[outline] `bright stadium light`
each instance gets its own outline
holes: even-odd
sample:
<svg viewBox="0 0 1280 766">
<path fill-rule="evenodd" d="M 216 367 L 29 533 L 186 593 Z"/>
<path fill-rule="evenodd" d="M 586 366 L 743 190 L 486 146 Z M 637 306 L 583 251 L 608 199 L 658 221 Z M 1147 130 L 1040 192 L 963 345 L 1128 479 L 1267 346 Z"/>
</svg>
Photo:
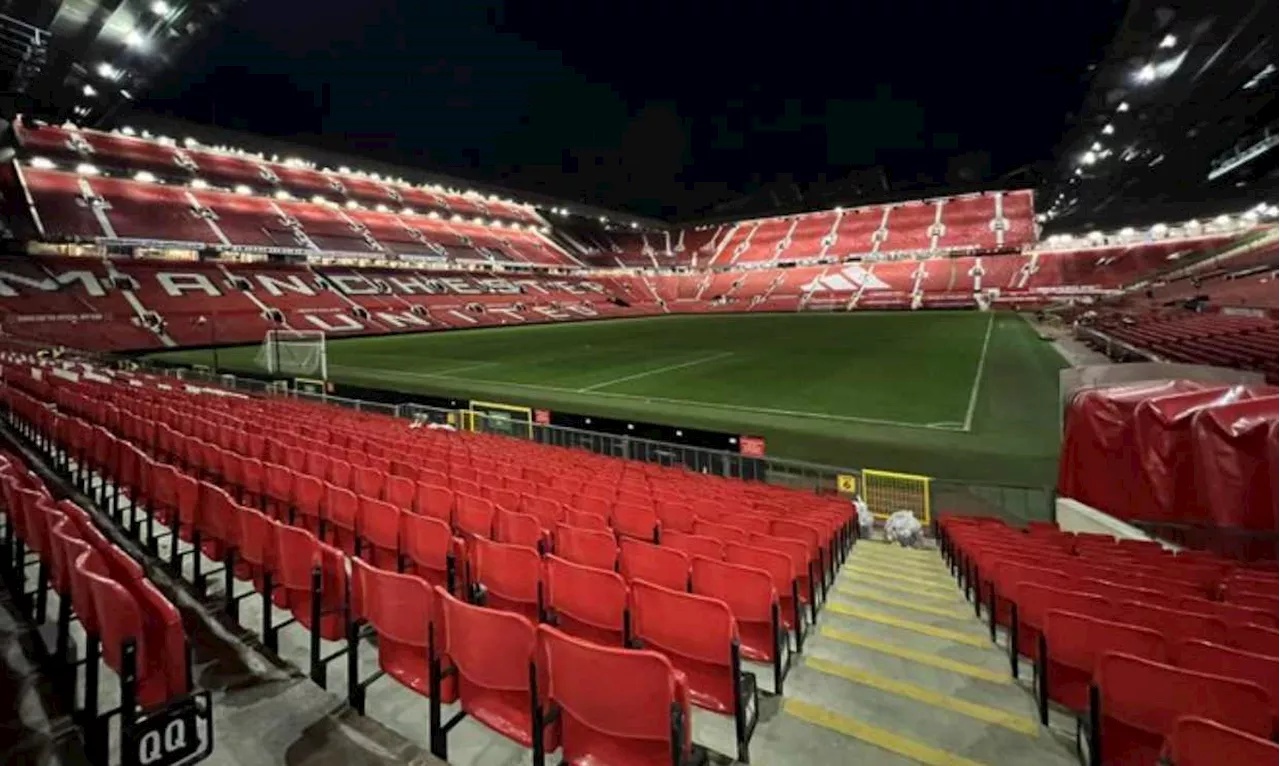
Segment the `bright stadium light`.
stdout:
<svg viewBox="0 0 1280 766">
<path fill-rule="evenodd" d="M 414 215 L 415 211 L 410 207 L 404 207 L 400 212 L 404 215 Z"/>
<path fill-rule="evenodd" d="M 354 200 L 348 200 L 344 205 L 349 209 L 356 209 L 360 207 L 358 202 Z"/>
<path fill-rule="evenodd" d="M 1091 150 L 1094 152 L 1101 152 L 1103 147 L 1099 142 L 1094 142 L 1091 146 Z"/>
<path fill-rule="evenodd" d="M 274 193 L 274 197 L 279 200 L 287 200 L 291 199 L 291 195 L 287 191 L 283 190 L 278 190 Z"/>
<path fill-rule="evenodd" d="M 379 204 L 374 208 L 378 212 L 385 213 L 389 211 L 389 208 L 384 204 Z"/>
<path fill-rule="evenodd" d="M 1176 47 L 1177 39 L 1173 34 L 1166 34 L 1159 44 L 1158 48 L 1165 49 Z"/>
<path fill-rule="evenodd" d="M 1163 223 L 1156 223 L 1151 228 L 1151 233 L 1157 236 L 1162 236 L 1168 232 L 1168 226 Z"/>
<path fill-rule="evenodd" d="M 325 204 L 329 201 L 321 195 L 315 195 L 311 198 L 311 202 L 315 204 Z"/>
<path fill-rule="evenodd" d="M 150 7 L 151 12 L 159 16 L 167 16 L 172 10 L 171 6 L 164 0 L 155 0 Z"/>
<path fill-rule="evenodd" d="M 236 194 L 245 195 L 250 195 L 254 192 L 252 190 L 248 185 L 240 184 L 235 186 L 234 190 Z"/>
<path fill-rule="evenodd" d="M 1116 111 L 1120 113 L 1124 113 L 1129 111 L 1130 107 L 1127 102 L 1122 101 L 1117 107 Z"/>
<path fill-rule="evenodd" d="M 639 227 L 638 223 L 637 223 L 633 221 L 630 225 L 632 229 L 638 229 Z"/>
<path fill-rule="evenodd" d="M 82 163 L 76 166 L 76 173 L 80 175 L 87 175 L 94 176 L 99 175 L 100 171 L 96 166 L 86 163 Z"/>
<path fill-rule="evenodd" d="M 122 89 L 119 91 L 121 96 L 127 100 L 133 100 L 133 94 L 129 91 L 125 89 Z"/>
<path fill-rule="evenodd" d="M 1094 241 L 1101 241 L 1105 238 L 1101 231 L 1092 231 L 1087 235 L 1089 240 Z"/>
<path fill-rule="evenodd" d="M 1153 64 L 1147 63 L 1138 70 L 1134 76 L 1135 81 L 1141 84 L 1149 83 L 1155 80 L 1157 75 L 1156 68 Z"/>
<path fill-rule="evenodd" d="M 146 183 L 154 183 L 156 179 L 155 175 L 147 171 L 138 171 L 133 177 L 135 181 Z"/>
<path fill-rule="evenodd" d="M 450 221 L 456 223 L 462 222 L 465 219 L 459 214 L 456 213 L 451 216 Z"/>
<path fill-rule="evenodd" d="M 145 48 L 147 44 L 146 38 L 139 32 L 135 29 L 130 31 L 125 38 L 125 44 L 129 47 L 140 50 Z"/>
<path fill-rule="evenodd" d="M 191 180 L 190 184 L 191 188 L 201 190 L 209 188 L 209 184 L 205 180 L 198 178 Z"/>
<path fill-rule="evenodd" d="M 47 158 L 37 156 L 39 157 L 33 157 L 30 161 L 30 165 L 35 168 L 45 170 L 55 168 L 55 163 Z"/>
<path fill-rule="evenodd" d="M 1219 226 L 1225 226 L 1229 224 L 1231 220 L 1230 216 L 1225 214 L 1217 216 L 1214 220 L 1214 223 Z"/>
<path fill-rule="evenodd" d="M 1092 165 L 1096 163 L 1098 158 L 1095 150 L 1091 150 L 1085 152 L 1081 157 L 1081 163 L 1085 165 Z"/>
<path fill-rule="evenodd" d="M 428 218 L 434 220 L 439 220 L 441 217 L 439 212 L 435 210 L 431 210 L 428 214 Z"/>
<path fill-rule="evenodd" d="M 121 133 L 126 136 L 136 136 L 136 131 L 130 126 L 124 126 L 119 129 Z"/>
<path fill-rule="evenodd" d="M 1201 223 L 1196 219 L 1191 219 L 1184 225 L 1188 229 L 1197 229 L 1201 228 Z"/>
<path fill-rule="evenodd" d="M 1114 127 L 1111 123 L 1107 123 L 1102 129 L 1102 133 L 1105 135 L 1112 135 L 1115 131 Z"/>
<path fill-rule="evenodd" d="M 119 73 L 117 69 L 107 62 L 102 62 L 97 65 L 96 71 L 99 76 L 108 79 L 113 79 L 118 76 Z"/>
<path fill-rule="evenodd" d="M 89 84 L 85 84 L 82 89 L 83 95 L 91 98 L 97 95 L 97 91 L 93 86 Z"/>
<path fill-rule="evenodd" d="M 1074 175 L 1078 177 L 1083 175 L 1083 170 L 1080 168 L 1076 168 L 1074 172 Z"/>
</svg>

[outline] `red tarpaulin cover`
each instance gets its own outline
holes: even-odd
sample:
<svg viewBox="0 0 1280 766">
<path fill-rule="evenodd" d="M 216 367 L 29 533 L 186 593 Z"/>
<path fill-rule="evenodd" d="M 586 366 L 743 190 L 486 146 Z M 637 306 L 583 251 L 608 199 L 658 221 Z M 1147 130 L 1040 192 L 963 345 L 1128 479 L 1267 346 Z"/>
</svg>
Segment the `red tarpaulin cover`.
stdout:
<svg viewBox="0 0 1280 766">
<path fill-rule="evenodd" d="M 1134 410 L 1132 427 L 1141 471 L 1129 518 L 1154 521 L 1171 522 L 1195 519 L 1204 515 L 1197 512 L 1192 427 L 1193 418 L 1203 410 L 1263 396 L 1275 396 L 1278 389 L 1266 386 L 1222 386 L 1196 391 L 1153 397 L 1139 404 Z"/>
<path fill-rule="evenodd" d="M 1143 382 L 1085 390 L 1074 396 L 1067 411 L 1059 475 L 1059 493 L 1121 518 L 1130 518 L 1138 492 L 1141 463 L 1134 445 L 1132 418 L 1135 407 L 1151 398 L 1221 387 L 1201 382 L 1164 380 Z"/>
<path fill-rule="evenodd" d="M 1218 526 L 1262 530 L 1276 530 L 1280 509 L 1276 492 L 1276 426 L 1280 397 L 1271 396 L 1205 409 L 1193 418 L 1194 455 L 1198 506 L 1202 515 Z"/>
</svg>

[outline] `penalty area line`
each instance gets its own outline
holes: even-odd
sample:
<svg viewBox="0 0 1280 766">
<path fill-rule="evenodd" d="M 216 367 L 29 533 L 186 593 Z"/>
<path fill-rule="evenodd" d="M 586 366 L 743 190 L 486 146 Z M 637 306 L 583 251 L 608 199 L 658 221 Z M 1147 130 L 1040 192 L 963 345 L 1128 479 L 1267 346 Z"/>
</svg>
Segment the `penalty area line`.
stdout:
<svg viewBox="0 0 1280 766">
<path fill-rule="evenodd" d="M 995 318 L 995 313 L 991 313 L 989 318 L 975 373 L 962 430 L 966 432 L 970 432 L 975 412 L 982 380 Z"/>
<path fill-rule="evenodd" d="M 577 392 L 585 393 L 620 383 L 689 367 L 732 356 L 734 352 L 721 352 L 698 359 L 682 363 L 665 366 L 634 374 L 617 378 L 577 389 Z"/>
</svg>

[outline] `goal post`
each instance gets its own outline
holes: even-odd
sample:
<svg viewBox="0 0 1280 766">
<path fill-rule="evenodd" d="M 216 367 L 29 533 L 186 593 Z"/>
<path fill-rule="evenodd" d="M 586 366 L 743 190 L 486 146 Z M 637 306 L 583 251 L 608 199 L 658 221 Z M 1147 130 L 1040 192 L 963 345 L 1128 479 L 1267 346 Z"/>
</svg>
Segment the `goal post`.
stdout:
<svg viewBox="0 0 1280 766">
<path fill-rule="evenodd" d="M 293 378 L 305 378 L 328 381 L 327 354 L 327 340 L 324 332 L 313 330 L 291 330 L 273 329 L 267 331 L 257 356 L 257 365 L 272 374 Z"/>
</svg>

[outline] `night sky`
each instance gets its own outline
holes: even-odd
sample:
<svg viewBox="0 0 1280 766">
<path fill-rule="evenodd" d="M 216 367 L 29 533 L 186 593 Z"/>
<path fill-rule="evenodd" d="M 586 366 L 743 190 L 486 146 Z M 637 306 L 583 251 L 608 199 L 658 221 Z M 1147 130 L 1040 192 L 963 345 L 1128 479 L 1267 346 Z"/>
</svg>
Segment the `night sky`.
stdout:
<svg viewBox="0 0 1280 766">
<path fill-rule="evenodd" d="M 1100 59 L 1124 11 L 1121 0 L 1085 0 L 1070 4 L 1017 1 L 830 3 L 780 2 L 515 3 L 481 2 L 251 0 L 238 6 L 227 23 L 153 89 L 143 109 L 612 208 L 676 220 L 730 211 L 744 194 L 792 205 L 805 190 L 853 178 L 862 189 L 890 184 L 894 190 L 980 184 L 1048 159 L 1086 90 L 1086 66 Z"/>
</svg>

